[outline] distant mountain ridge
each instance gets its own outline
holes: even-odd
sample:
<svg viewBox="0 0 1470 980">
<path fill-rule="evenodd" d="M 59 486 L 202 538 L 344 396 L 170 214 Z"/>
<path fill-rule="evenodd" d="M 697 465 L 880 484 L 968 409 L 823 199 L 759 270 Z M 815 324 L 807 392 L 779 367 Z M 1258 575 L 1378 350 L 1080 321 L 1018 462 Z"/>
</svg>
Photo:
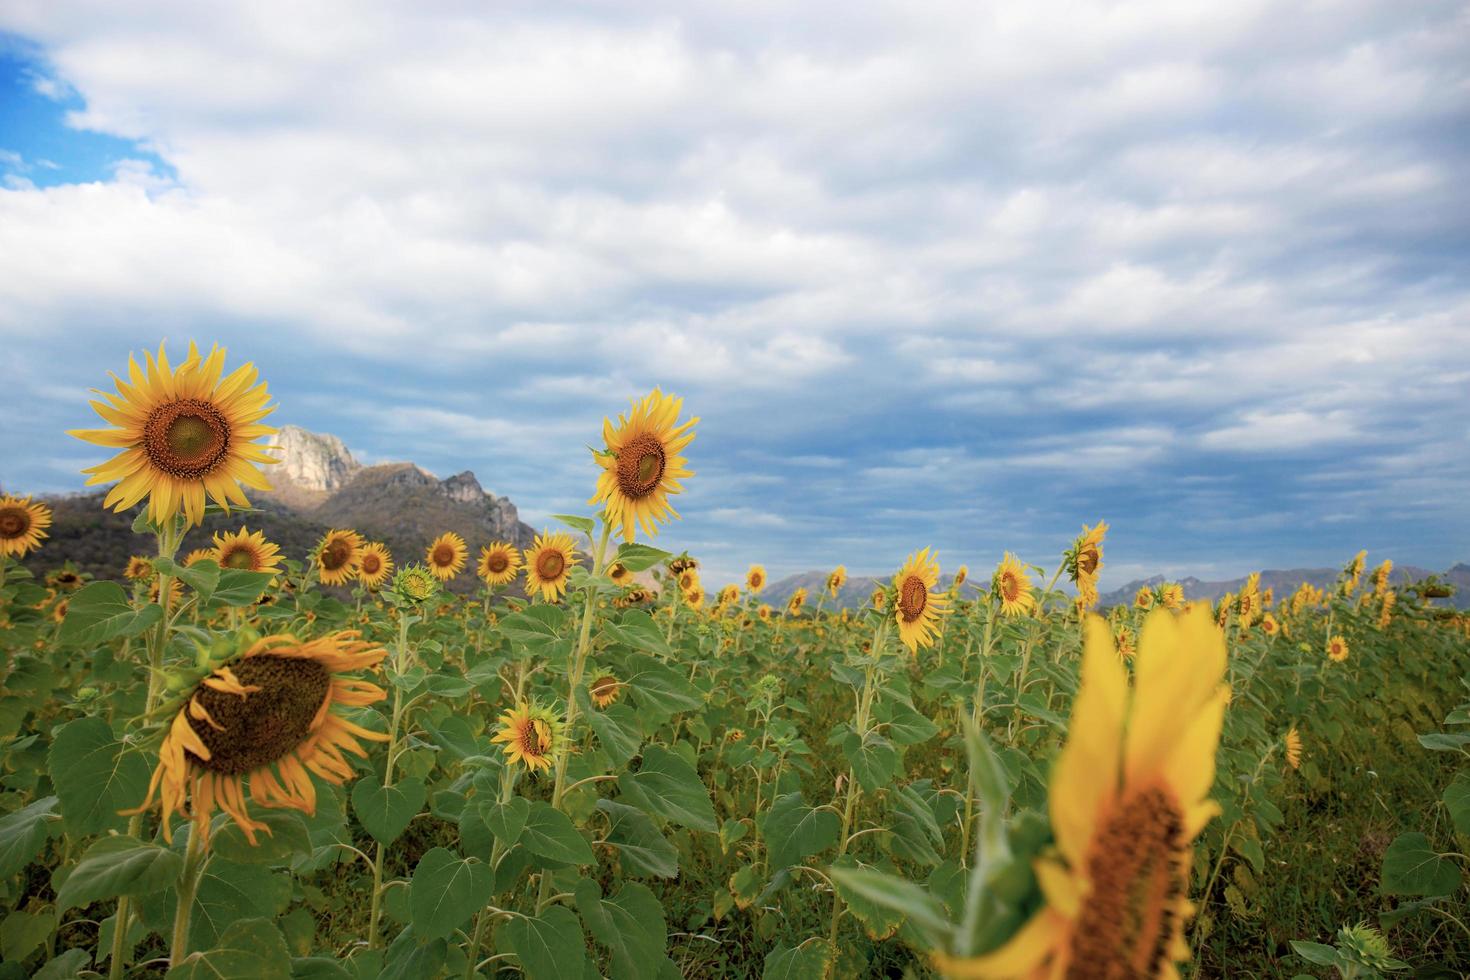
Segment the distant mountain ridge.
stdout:
<svg viewBox="0 0 1470 980">
<path fill-rule="evenodd" d="M 1216 600 L 1228 592 L 1237 592 L 1245 584 L 1246 576 L 1226 580 L 1206 581 L 1191 576 L 1178 579 L 1157 575 L 1135 580 L 1117 589 L 1099 595 L 1099 605 L 1104 608 L 1132 602 L 1140 587 L 1176 580 L 1183 587 L 1186 598 Z M 1389 576 L 1392 583 L 1401 585 L 1437 574 L 1444 581 L 1455 586 L 1457 594 L 1448 601 L 1460 608 L 1470 608 L 1470 564 L 1461 562 L 1439 573 L 1416 566 L 1396 565 Z M 1300 568 L 1261 571 L 1261 588 L 1273 588 L 1278 598 L 1287 596 L 1304 581 L 1320 588 L 1330 587 L 1340 573 L 1340 568 Z M 791 575 L 770 583 L 761 596 L 761 600 L 774 606 L 783 606 L 798 587 L 808 589 L 808 606 L 814 606 L 820 596 L 825 595 L 826 571 L 809 571 Z M 892 577 L 851 576 L 835 600 L 825 599 L 824 608 L 857 608 L 866 603 L 877 585 L 890 583 Z M 988 580 L 971 577 L 965 588 L 966 597 L 974 597 L 973 587 L 981 588 Z M 946 588 L 954 577 L 945 575 L 939 583 Z"/>
<path fill-rule="evenodd" d="M 397 566 L 422 560 L 429 543 L 443 531 L 455 531 L 465 538 L 470 550 L 466 571 L 452 584 L 462 592 L 479 587 L 472 571 L 480 547 L 494 540 L 506 540 L 523 549 L 531 545 L 536 530 L 520 520 L 514 502 L 485 491 L 473 473 L 466 471 L 442 480 L 413 463 L 361 464 L 338 437 L 285 424 L 270 442 L 281 462 L 265 468 L 274 488 L 270 493 L 251 492 L 253 513 L 212 516 L 186 536 L 180 555 L 208 546 L 213 532 L 238 529 L 242 524 L 263 531 L 289 558 L 302 559 L 329 528 L 350 528 L 388 545 Z M 148 553 L 152 545 L 131 532 L 132 513 L 118 515 L 102 510 L 102 492 L 48 497 L 55 514 L 50 540 L 26 563 L 41 573 L 72 559 L 85 572 L 101 577 L 119 578 L 130 554 Z"/>
</svg>

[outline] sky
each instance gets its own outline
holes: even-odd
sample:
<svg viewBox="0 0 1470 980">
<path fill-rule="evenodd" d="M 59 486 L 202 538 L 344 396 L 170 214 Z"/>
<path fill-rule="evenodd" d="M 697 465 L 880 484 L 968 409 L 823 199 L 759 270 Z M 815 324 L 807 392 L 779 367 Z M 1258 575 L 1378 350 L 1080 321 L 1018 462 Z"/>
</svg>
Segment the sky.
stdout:
<svg viewBox="0 0 1470 980">
<path fill-rule="evenodd" d="M 933 545 L 945 568 L 989 569 L 1007 549 L 1049 570 L 1084 523 L 1108 520 L 1104 588 L 1152 573 L 1222 578 L 1258 569 L 1342 564 L 1356 551 L 1440 570 L 1470 556 L 1470 6 L 1436 0 L 1312 2 L 716 3 L 234 3 L 7 0 L 0 24 L 0 485 L 17 492 L 73 491 L 104 453 L 63 433 L 95 422 L 86 395 L 159 341 L 226 345 L 232 363 L 255 361 L 280 407 L 271 420 L 340 435 L 363 462 L 412 460 L 444 477 L 467 468 L 539 526 L 557 512 L 589 513 L 602 421 L 657 384 L 700 417 L 681 514 L 656 543 L 701 556 L 715 585 L 762 561 L 774 576 L 843 563 L 854 573 L 891 573 L 911 550 Z"/>
</svg>

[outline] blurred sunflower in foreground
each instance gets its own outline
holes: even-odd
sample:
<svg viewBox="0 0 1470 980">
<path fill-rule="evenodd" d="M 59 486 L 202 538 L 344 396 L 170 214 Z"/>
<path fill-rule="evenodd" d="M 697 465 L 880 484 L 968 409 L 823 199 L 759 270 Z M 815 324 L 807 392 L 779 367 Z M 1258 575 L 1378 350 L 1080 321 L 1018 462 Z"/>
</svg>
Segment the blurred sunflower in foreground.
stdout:
<svg viewBox="0 0 1470 980">
<path fill-rule="evenodd" d="M 383 649 L 358 640 L 356 632 L 344 631 L 305 644 L 286 634 L 264 638 L 202 680 L 174 716 L 144 801 L 133 813 L 150 810 L 160 795 L 165 840 L 171 840 L 170 815 L 191 819 L 205 844 L 216 805 L 236 821 L 252 845 L 265 824 L 252 819 L 243 795 L 247 777 L 252 801 L 265 808 L 289 808 L 312 815 L 317 801 L 311 773 L 340 786 L 353 776 L 353 766 L 342 753 L 367 756 L 358 740 L 386 741 L 389 737 L 362 727 L 334 712 L 332 708 L 362 706 L 382 700 L 386 693 L 374 684 L 341 676 L 347 672 L 377 665 L 386 656 Z"/>
<path fill-rule="evenodd" d="M 258 372 L 250 362 L 221 379 L 226 351 L 216 346 L 205 359 L 192 341 L 185 361 L 175 369 L 170 365 L 163 344 L 156 355 L 146 353 L 146 373 L 130 354 L 128 383 L 113 375 L 117 395 L 94 389 L 105 401 L 91 401 L 93 409 L 115 428 L 70 430 L 68 434 L 91 443 L 121 450 L 111 461 L 81 471 L 90 475 L 87 485 L 117 481 L 103 504 L 122 512 L 148 496 L 148 517 L 158 526 L 182 510 L 190 527 L 202 523 L 207 496 L 227 512 L 231 504 L 249 506 L 240 483 L 265 492 L 272 487 L 255 466 L 279 461 L 253 441 L 277 431 L 258 422 L 273 411 L 265 383 L 256 384 Z"/>
<path fill-rule="evenodd" d="M 1087 620 L 1080 689 L 1073 707 L 1067 740 L 1052 770 L 1048 804 L 1057 851 L 1035 865 L 1046 904 L 998 949 L 971 958 L 936 955 L 938 969 L 952 979 L 1085 976 L 1155 978 L 1178 976 L 1173 964 L 1189 955 L 1183 928 L 1193 908 L 1187 897 L 1194 838 L 1221 809 L 1208 798 L 1229 688 L 1221 683 L 1226 665 L 1226 642 L 1207 611 L 1199 608 L 1180 617 L 1160 609 L 1149 614 L 1139 639 L 1132 689 L 1106 623 L 1096 616 Z"/>
</svg>

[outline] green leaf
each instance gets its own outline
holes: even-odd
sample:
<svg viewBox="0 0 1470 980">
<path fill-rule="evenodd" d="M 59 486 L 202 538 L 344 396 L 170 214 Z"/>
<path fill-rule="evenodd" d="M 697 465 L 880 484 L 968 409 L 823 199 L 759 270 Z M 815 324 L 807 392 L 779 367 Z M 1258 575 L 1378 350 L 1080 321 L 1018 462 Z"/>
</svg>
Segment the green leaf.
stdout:
<svg viewBox="0 0 1470 980">
<path fill-rule="evenodd" d="M 128 837 L 107 837 L 96 842 L 88 849 L 62 885 L 56 900 L 58 912 L 74 907 L 84 907 L 95 901 L 114 898 L 120 895 L 138 895 L 160 890 L 173 884 L 182 869 L 183 859 L 180 854 L 155 844 Z"/>
<path fill-rule="evenodd" d="M 849 730 L 842 739 L 842 749 L 859 783 L 866 792 L 874 792 L 894 782 L 901 775 L 901 765 L 897 751 L 889 741 L 875 732 L 869 732 L 865 739 L 853 731 Z"/>
<path fill-rule="evenodd" d="M 704 703 L 703 697 L 684 677 L 650 657 L 637 655 L 628 658 L 627 666 L 631 673 L 625 682 L 633 697 L 644 709 L 666 717 L 682 711 L 700 708 Z"/>
<path fill-rule="evenodd" d="M 292 961 L 281 933 L 274 924 L 263 918 L 247 918 L 233 922 L 223 933 L 214 947 L 204 952 L 192 953 L 166 974 L 166 980 L 235 980 L 246 976 L 256 980 L 292 980 Z"/>
<path fill-rule="evenodd" d="M 841 821 L 838 815 L 829 808 L 818 809 L 805 805 L 800 791 L 778 797 L 764 820 L 763 831 L 769 850 L 769 865 L 774 871 L 798 863 L 806 858 L 838 844 L 841 831 Z"/>
<path fill-rule="evenodd" d="M 1265 859 L 1262 845 L 1254 839 L 1242 837 L 1231 841 L 1231 847 L 1247 859 L 1250 863 L 1253 871 L 1257 874 L 1263 873 L 1265 866 Z"/>
<path fill-rule="evenodd" d="M 590 537 L 595 529 L 595 521 L 591 518 L 574 515 L 554 514 L 551 518 L 579 531 Z"/>
<path fill-rule="evenodd" d="M 506 943 L 519 960 L 523 971 L 530 980 L 564 980 L 583 977 L 587 963 L 585 941 L 576 915 L 562 905 L 550 907 L 542 915 L 532 918 L 518 916 L 510 920 L 501 931 Z"/>
<path fill-rule="evenodd" d="M 208 601 L 219 583 L 221 572 L 220 566 L 212 559 L 203 559 L 191 566 L 182 566 L 169 559 L 160 557 L 153 559 L 152 565 L 159 574 L 177 578 L 199 594 L 201 601 Z"/>
<path fill-rule="evenodd" d="M 272 919 L 284 909 L 284 899 L 289 899 L 289 885 L 284 897 L 277 886 L 286 880 L 276 877 L 273 872 L 259 865 L 244 865 L 216 857 L 210 863 L 201 877 L 190 925 L 189 939 L 190 949 L 211 949 L 218 946 L 232 925 L 244 919 L 255 918 Z M 174 893 L 169 891 L 169 908 L 173 907 Z"/>
<path fill-rule="evenodd" d="M 617 624 L 616 637 L 637 652 L 667 655 L 672 652 L 662 630 L 647 611 L 642 609 L 629 609 L 624 612 Z"/>
<path fill-rule="evenodd" d="M 109 724 L 101 717 L 87 717 L 70 722 L 58 732 L 48 755 L 48 770 L 60 801 L 62 814 L 67 832 L 79 836 L 94 834 L 126 822 L 117 811 L 141 804 L 148 786 L 151 771 L 141 753 L 125 751 L 125 744 L 116 739 Z"/>
<path fill-rule="evenodd" d="M 1311 963 L 1324 966 L 1336 966 L 1340 960 L 1338 950 L 1334 947 L 1311 942 L 1293 940 L 1289 943 L 1296 954 Z"/>
<path fill-rule="evenodd" d="M 380 973 L 363 975 L 365 980 L 370 976 L 375 980 L 419 980 L 442 977 L 447 956 L 447 942 L 441 938 L 420 943 L 410 925 L 402 930 L 386 952 L 386 961 Z"/>
<path fill-rule="evenodd" d="M 1418 734 L 1418 741 L 1424 748 L 1435 751 L 1464 751 L 1470 744 L 1470 733 L 1437 733 Z"/>
<path fill-rule="evenodd" d="M 638 751 L 642 744 L 643 738 L 634 709 L 626 704 L 614 704 L 602 711 L 586 711 L 586 716 L 599 742 L 613 763 L 618 766 L 625 765 Z M 586 697 L 584 692 L 578 692 L 585 704 Z"/>
<path fill-rule="evenodd" d="M 162 617 L 162 609 L 155 604 L 146 605 L 140 610 L 134 609 L 123 589 L 115 582 L 105 581 L 89 583 L 70 598 L 66 617 L 60 629 L 60 641 L 65 644 L 80 646 L 97 646 L 116 638 L 136 635 L 155 625 Z"/>
<path fill-rule="evenodd" d="M 1450 895 L 1459 885 L 1461 876 L 1459 868 L 1453 861 L 1442 856 L 1431 847 L 1428 839 L 1423 833 L 1413 832 L 1400 835 L 1390 844 L 1383 857 L 1381 892 L 1387 895 L 1432 896 Z"/>
<path fill-rule="evenodd" d="M 13 910 L 0 920 L 0 954 L 5 961 L 19 964 L 41 945 L 56 927 L 57 917 L 53 911 L 30 913 L 19 910 Z"/>
<path fill-rule="evenodd" d="M 6 878 L 20 871 L 35 858 L 45 844 L 48 834 L 48 824 L 58 804 L 58 796 L 47 796 L 34 802 L 23 808 L 0 819 L 0 878 Z"/>
<path fill-rule="evenodd" d="M 845 855 L 828 871 L 843 898 L 856 910 L 861 906 L 885 907 L 904 916 L 925 932 L 935 946 L 939 946 L 952 931 L 941 903 L 924 888 L 907 879 L 858 865 L 849 855 Z"/>
<path fill-rule="evenodd" d="M 274 577 L 272 572 L 257 572 L 244 569 L 227 569 L 222 571 L 212 597 L 212 601 L 234 607 L 248 606 L 256 602 Z"/>
<path fill-rule="evenodd" d="M 312 846 L 308 828 L 301 814 L 293 810 L 256 808 L 251 815 L 253 820 L 266 825 L 266 830 L 257 830 L 256 843 L 252 845 L 237 822 L 232 819 L 223 819 L 223 824 L 210 835 L 210 846 L 212 851 L 217 857 L 244 864 L 279 865 L 289 863 L 295 856 L 311 854 Z"/>
<path fill-rule="evenodd" d="M 833 962 L 834 954 L 831 946 L 824 940 L 809 940 L 798 946 L 790 948 L 778 944 L 765 958 L 762 980 L 824 980 Z"/>
<path fill-rule="evenodd" d="M 901 702 L 884 701 L 879 703 L 875 711 L 875 716 L 878 721 L 885 723 L 888 737 L 894 742 L 900 745 L 914 745 L 927 741 L 937 735 L 939 730 L 938 726 L 911 706 Z"/>
<path fill-rule="evenodd" d="M 531 801 L 520 840 L 532 854 L 554 861 L 579 865 L 593 864 L 595 857 L 586 839 L 577 829 L 567 815 L 544 801 Z"/>
<path fill-rule="evenodd" d="M 409 895 L 410 920 L 417 935 L 426 938 L 447 938 L 489 901 L 493 893 L 493 875 L 490 869 L 476 857 L 462 858 L 454 852 L 442 847 L 435 847 L 424 854 L 413 872 Z"/>
<path fill-rule="evenodd" d="M 744 838 L 749 833 L 749 826 L 744 820 L 733 818 L 727 820 L 720 826 L 719 835 L 722 853 L 728 853 L 731 845 Z"/>
<path fill-rule="evenodd" d="M 675 878 L 678 873 L 678 851 L 659 831 L 651 819 L 638 809 L 612 800 L 598 799 L 596 806 L 608 815 L 610 822 L 607 843 L 618 849 L 625 874 L 641 874 L 662 878 Z"/>
<path fill-rule="evenodd" d="M 646 545 L 631 542 L 620 545 L 615 560 L 630 571 L 636 572 L 645 570 L 665 561 L 672 556 L 670 552 L 663 551 Z"/>
<path fill-rule="evenodd" d="M 593 937 L 611 952 L 611 980 L 656 980 L 667 941 L 664 911 L 657 897 L 645 886 L 636 882 L 626 882 L 612 898 L 604 899 L 597 882 L 583 877 L 578 882 L 574 891 L 577 908 Z"/>
<path fill-rule="evenodd" d="M 30 980 L 73 980 L 81 975 L 81 971 L 91 962 L 91 956 L 85 949 L 73 948 L 60 954 L 43 966 Z"/>
<path fill-rule="evenodd" d="M 1459 834 L 1470 837 L 1470 773 L 1461 771 L 1443 791 L 1442 798 L 1450 814 L 1453 825 Z"/>
<path fill-rule="evenodd" d="M 692 829 L 713 832 L 717 830 L 716 816 L 707 791 L 693 766 L 682 757 L 658 745 L 649 745 L 645 751 L 638 772 L 620 774 L 618 784 L 634 803 L 673 822 Z"/>
<path fill-rule="evenodd" d="M 834 884 L 845 905 L 846 910 L 861 924 L 866 934 L 875 941 L 881 941 L 893 935 L 905 921 L 905 915 L 886 902 L 873 900 L 867 893 L 847 886 L 844 882 L 834 878 Z M 837 859 L 831 870 L 869 870 L 850 854 L 844 854 Z"/>
<path fill-rule="evenodd" d="M 506 849 L 515 845 L 521 836 L 529 815 L 531 807 L 530 800 L 517 796 L 504 803 L 493 801 L 483 804 L 479 808 L 480 815 L 490 830 Z"/>
<path fill-rule="evenodd" d="M 386 788 L 369 778 L 359 779 L 354 786 L 351 797 L 354 812 L 363 826 L 376 841 L 386 846 L 394 842 L 423 807 L 427 798 L 426 786 L 418 777 L 408 777 Z"/>
<path fill-rule="evenodd" d="M 514 642 L 533 650 L 540 649 L 560 639 L 560 631 L 564 627 L 567 613 L 564 607 L 543 604 L 530 606 L 522 611 L 503 618 L 498 627 L 501 632 Z"/>
<path fill-rule="evenodd" d="M 324 956 L 294 957 L 291 962 L 291 980 L 352 980 L 352 975 L 333 958 Z"/>
</svg>

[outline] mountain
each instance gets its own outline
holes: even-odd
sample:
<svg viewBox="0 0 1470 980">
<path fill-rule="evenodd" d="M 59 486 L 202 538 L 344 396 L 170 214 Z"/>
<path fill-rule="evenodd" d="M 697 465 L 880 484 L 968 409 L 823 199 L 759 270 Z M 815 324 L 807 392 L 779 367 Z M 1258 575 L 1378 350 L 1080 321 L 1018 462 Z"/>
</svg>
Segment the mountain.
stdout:
<svg viewBox="0 0 1470 980">
<path fill-rule="evenodd" d="M 536 531 L 520 520 L 514 502 L 486 491 L 469 470 L 442 480 L 412 463 L 361 464 L 339 438 L 286 424 L 271 441 L 281 462 L 267 469 L 274 491 L 252 494 L 253 513 L 212 516 L 186 536 L 180 555 L 208 546 L 213 532 L 248 527 L 261 530 L 291 558 L 302 559 L 329 528 L 350 528 L 388 545 L 398 566 L 422 559 L 431 540 L 450 529 L 464 536 L 470 552 L 466 571 L 452 585 L 459 592 L 479 588 L 472 569 L 480 547 L 492 540 L 506 540 L 521 548 L 529 547 Z M 40 575 L 68 560 L 97 577 L 119 578 L 129 555 L 149 552 L 151 544 L 130 532 L 135 511 L 120 515 L 102 510 L 103 492 L 50 497 L 55 521 L 44 547 L 25 563 Z"/>
</svg>

